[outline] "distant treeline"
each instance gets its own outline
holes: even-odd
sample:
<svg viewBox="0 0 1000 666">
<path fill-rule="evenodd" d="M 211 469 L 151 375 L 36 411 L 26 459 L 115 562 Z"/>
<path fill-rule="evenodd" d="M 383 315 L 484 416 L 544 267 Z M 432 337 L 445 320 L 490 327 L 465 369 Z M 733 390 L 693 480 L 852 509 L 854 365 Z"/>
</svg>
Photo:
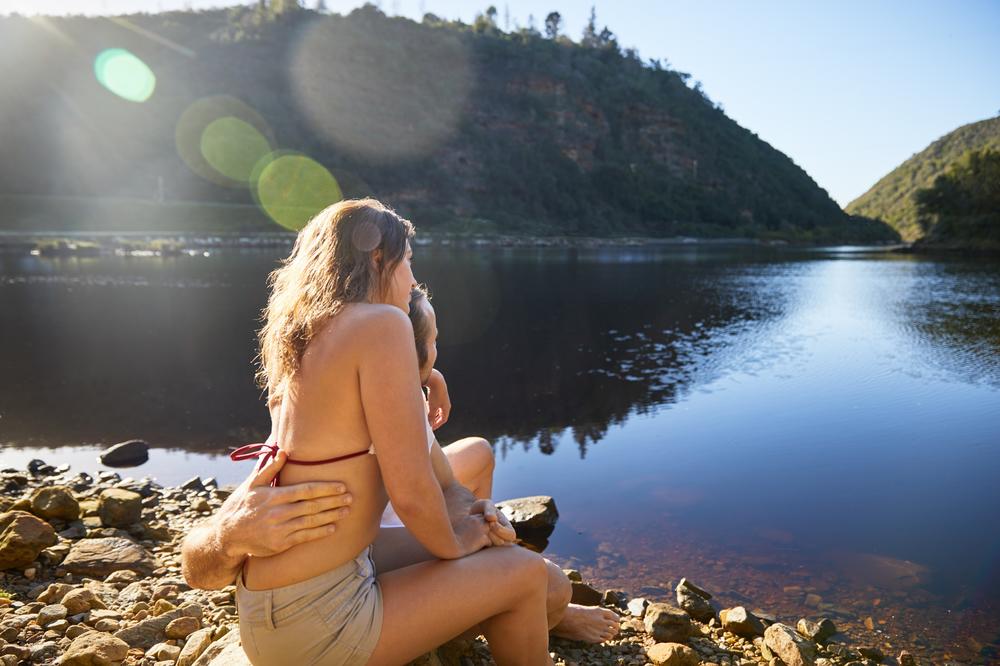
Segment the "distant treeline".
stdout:
<svg viewBox="0 0 1000 666">
<path fill-rule="evenodd" d="M 300 7 L 290 0 L 227 9 L 104 18 L 0 18 L 0 51 L 5 65 L 5 93 L 0 102 L 0 138 L 7 157 L 0 162 L 0 195 L 77 197 L 116 201 L 193 202 L 246 206 L 255 202 L 252 183 L 208 177 L 197 162 L 198 132 L 190 132 L 190 119 L 214 108 L 256 128 L 272 148 L 303 153 L 331 171 L 346 196 L 371 194 L 389 202 L 423 228 L 484 233 L 738 237 L 829 242 L 892 240 L 899 237 L 886 224 L 847 214 L 792 160 L 725 115 L 686 74 L 620 46 L 613 32 L 592 16 L 579 42 L 566 37 L 557 12 L 523 26 L 512 26 L 490 6 L 471 25 L 426 15 L 421 23 L 385 15 L 370 4 L 345 16 Z M 112 46 L 132 52 L 156 74 L 156 91 L 142 104 L 117 97 L 94 81 L 94 57 Z M 124 219 L 81 214 L 90 226 L 138 229 L 165 224 L 161 215 Z M 0 212 L 2 226 L 24 226 L 21 204 Z M 264 217 L 239 209 L 240 229 L 267 228 Z M 40 215 L 51 228 L 79 222 Z"/>
</svg>

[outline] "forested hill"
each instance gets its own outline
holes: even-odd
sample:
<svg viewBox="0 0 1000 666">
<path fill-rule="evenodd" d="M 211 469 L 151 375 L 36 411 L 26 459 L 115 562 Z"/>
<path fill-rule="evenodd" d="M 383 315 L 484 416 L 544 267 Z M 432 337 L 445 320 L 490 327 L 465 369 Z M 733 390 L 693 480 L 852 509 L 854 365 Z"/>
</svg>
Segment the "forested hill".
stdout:
<svg viewBox="0 0 1000 666">
<path fill-rule="evenodd" d="M 1000 150 L 1000 117 L 971 123 L 958 128 L 933 142 L 925 149 L 909 158 L 875 184 L 871 189 L 848 205 L 846 209 L 849 213 L 883 220 L 897 230 L 906 241 L 913 241 L 922 238 L 928 229 L 928 224 L 922 224 L 915 196 L 918 190 L 932 187 L 937 177 L 943 175 L 970 151 Z"/>
<path fill-rule="evenodd" d="M 54 196 L 84 208 L 89 200 L 154 202 L 162 208 L 183 200 L 243 205 L 261 201 L 260 182 L 282 193 L 300 192 L 306 200 L 290 203 L 306 210 L 329 183 L 313 174 L 266 172 L 277 156 L 300 152 L 329 170 L 346 196 L 371 194 L 391 203 L 423 228 L 501 233 L 785 238 L 795 240 L 878 240 L 894 236 L 883 224 L 850 217 L 793 161 L 733 121 L 681 73 L 620 48 L 611 31 L 591 29 L 577 42 L 559 34 L 559 23 L 551 14 L 542 33 L 530 27 L 507 31 L 498 28 L 495 9 L 469 25 L 426 16 L 422 22 L 387 17 L 370 5 L 345 16 L 321 14 L 274 0 L 251 7 L 106 18 L 0 18 L 0 61 L 5 89 L 0 102 L 0 196 L 16 202 Z M 156 216 L 122 221 L 109 214 L 86 224 L 140 229 Z M 247 207 L 240 221 L 243 229 L 267 228 L 266 217 Z M 0 209 L 2 225 L 16 224 L 21 205 Z"/>
</svg>

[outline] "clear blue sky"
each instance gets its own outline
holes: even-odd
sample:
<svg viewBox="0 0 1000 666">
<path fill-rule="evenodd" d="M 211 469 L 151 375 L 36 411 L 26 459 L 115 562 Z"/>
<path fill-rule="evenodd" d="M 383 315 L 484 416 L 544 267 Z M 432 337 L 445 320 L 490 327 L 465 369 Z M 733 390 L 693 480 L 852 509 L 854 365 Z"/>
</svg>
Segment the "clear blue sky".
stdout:
<svg viewBox="0 0 1000 666">
<path fill-rule="evenodd" d="M 566 33 L 576 41 L 595 3 L 599 25 L 608 24 L 623 46 L 637 47 L 644 58 L 666 58 L 673 68 L 691 73 L 714 101 L 722 103 L 728 115 L 788 155 L 843 205 L 860 195 L 895 166 L 937 138 L 963 124 L 995 116 L 1000 110 L 1000 0 L 984 0 L 867 2 L 850 0 L 820 3 L 770 0 L 716 2 L 678 1 L 503 0 L 495 1 L 502 28 L 506 8 L 511 24 L 525 24 L 532 13 L 539 28 L 549 10 L 563 14 Z M 110 14 L 235 4 L 216 0 L 0 0 L 0 12 Z M 385 12 L 419 19 L 424 11 L 469 22 L 490 3 L 453 0 L 383 0 L 377 3 Z M 344 13 L 364 3 L 345 0 L 327 0 L 328 10 Z"/>
</svg>

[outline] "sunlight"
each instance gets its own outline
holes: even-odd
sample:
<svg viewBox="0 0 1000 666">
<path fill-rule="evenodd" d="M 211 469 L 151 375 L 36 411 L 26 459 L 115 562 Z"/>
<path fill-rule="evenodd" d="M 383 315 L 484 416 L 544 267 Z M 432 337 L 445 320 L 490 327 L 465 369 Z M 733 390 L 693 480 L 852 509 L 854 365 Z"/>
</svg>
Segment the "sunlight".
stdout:
<svg viewBox="0 0 1000 666">
<path fill-rule="evenodd" d="M 134 54 L 122 48 L 112 48 L 102 51 L 94 60 L 94 71 L 97 79 L 106 89 L 124 99 L 139 103 L 144 102 L 153 94 L 156 83 L 156 77 L 150 68 Z"/>
<path fill-rule="evenodd" d="M 341 188 L 329 170 L 311 158 L 297 153 L 274 153 L 262 159 L 251 179 L 254 184 L 254 193 L 260 207 L 278 224 L 293 231 L 298 231 L 319 211 L 343 198 Z"/>
</svg>

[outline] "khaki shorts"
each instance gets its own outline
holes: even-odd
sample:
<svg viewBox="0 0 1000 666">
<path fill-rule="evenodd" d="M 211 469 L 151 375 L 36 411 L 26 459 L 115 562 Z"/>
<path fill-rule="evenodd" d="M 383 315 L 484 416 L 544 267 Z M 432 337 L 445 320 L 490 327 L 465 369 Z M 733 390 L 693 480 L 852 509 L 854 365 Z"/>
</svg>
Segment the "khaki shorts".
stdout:
<svg viewBox="0 0 1000 666">
<path fill-rule="evenodd" d="M 334 569 L 315 577 L 292 585 L 261 591 L 247 590 L 240 574 L 236 593 L 241 639 L 244 650 L 254 666 L 293 664 L 297 666 L 355 664 L 366 664 L 377 643 L 381 631 L 383 611 L 381 591 L 378 585 L 371 556 L 371 548 L 367 547 L 357 557 Z"/>
</svg>

